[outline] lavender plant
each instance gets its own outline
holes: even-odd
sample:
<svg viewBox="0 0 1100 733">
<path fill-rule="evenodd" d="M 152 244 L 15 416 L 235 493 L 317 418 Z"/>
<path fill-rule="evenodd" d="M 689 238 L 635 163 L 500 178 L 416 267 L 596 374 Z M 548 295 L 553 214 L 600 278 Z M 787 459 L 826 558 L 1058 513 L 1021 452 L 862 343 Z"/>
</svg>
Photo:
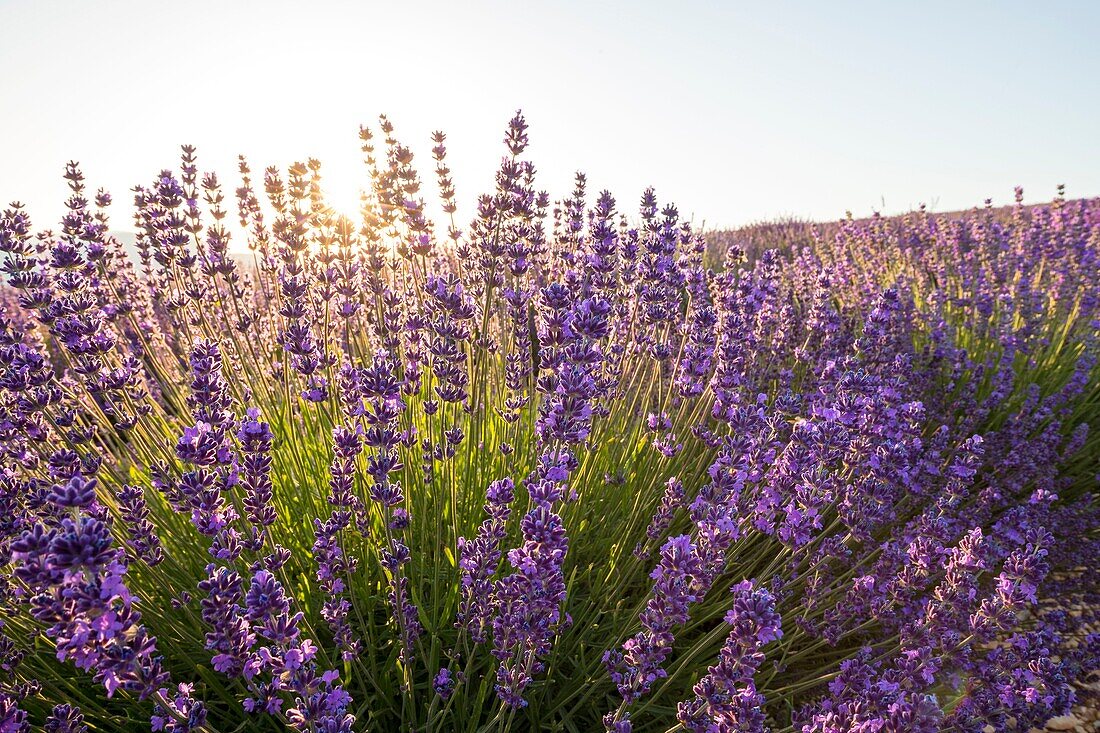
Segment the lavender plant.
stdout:
<svg viewBox="0 0 1100 733">
<path fill-rule="evenodd" d="M 1098 607 L 1100 443 L 1091 427 L 1100 417 L 1100 200 L 1054 202 L 947 217 L 912 215 L 706 238 L 647 189 L 636 214 L 577 175 L 574 191 L 557 203 L 537 188 L 523 115 L 514 116 L 491 191 L 479 197 L 465 229 L 440 132 L 431 153 L 444 220 L 431 221 L 424 183 L 388 118 L 360 131 L 367 185 L 354 221 L 328 206 L 319 161 L 256 173 L 241 159 L 233 222 L 221 180 L 185 145 L 179 166 L 134 189 L 135 258 L 110 234 L 110 195 L 89 193 L 79 165 L 65 167 L 70 194 L 59 230 L 35 230 L 24 207 L 12 203 L 0 220 L 5 284 L 0 349 L 0 731 L 360 731 L 775 731 L 783 733 L 1022 730 L 1069 709 L 1075 678 L 1099 665 L 1100 637 L 1083 633 L 1096 614 L 1068 615 L 1046 597 Z"/>
</svg>

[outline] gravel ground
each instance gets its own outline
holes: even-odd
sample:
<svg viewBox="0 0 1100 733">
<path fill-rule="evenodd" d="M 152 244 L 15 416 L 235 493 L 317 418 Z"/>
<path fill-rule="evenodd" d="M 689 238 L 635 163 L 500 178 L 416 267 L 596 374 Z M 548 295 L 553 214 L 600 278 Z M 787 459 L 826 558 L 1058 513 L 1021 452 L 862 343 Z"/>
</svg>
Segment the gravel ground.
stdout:
<svg viewBox="0 0 1100 733">
<path fill-rule="evenodd" d="M 1054 731 L 1080 733 L 1100 733 L 1100 670 L 1095 670 L 1074 684 L 1077 690 L 1077 702 L 1069 715 L 1061 716 L 1048 721 L 1044 729 L 1033 728 L 1029 733 L 1043 733 L 1043 731 Z M 1085 623 L 1078 634 L 1082 639 L 1087 633 L 1100 633 L 1100 623 L 1097 619 L 1096 611 L 1080 603 L 1066 606 L 1056 601 L 1046 601 L 1044 605 L 1057 606 L 1061 605 L 1070 615 L 1080 619 L 1083 615 Z M 1070 639 L 1065 646 L 1072 648 L 1077 646 L 1079 639 Z"/>
<path fill-rule="evenodd" d="M 1093 733 L 1100 732 L 1100 671 L 1093 671 L 1085 680 L 1079 681 L 1076 685 L 1078 692 L 1078 703 L 1069 715 L 1057 717 L 1049 721 L 1045 727 L 1045 731 L 1054 731 L 1082 733 Z M 1043 729 L 1032 729 L 1032 733 L 1042 733 Z"/>
</svg>

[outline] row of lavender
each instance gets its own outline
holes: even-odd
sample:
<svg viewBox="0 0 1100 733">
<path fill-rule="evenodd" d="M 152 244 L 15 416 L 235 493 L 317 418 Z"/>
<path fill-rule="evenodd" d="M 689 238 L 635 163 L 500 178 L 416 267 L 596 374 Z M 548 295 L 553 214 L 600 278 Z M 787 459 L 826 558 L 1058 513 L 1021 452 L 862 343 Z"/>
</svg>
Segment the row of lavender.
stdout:
<svg viewBox="0 0 1100 733">
<path fill-rule="evenodd" d="M 75 163 L 65 171 L 72 193 L 59 231 L 36 231 L 18 204 L 3 213 L 0 242 L 7 285 L 0 340 L 0 731 L 165 730 L 458 730 L 921 731 L 1026 728 L 1068 708 L 1074 678 L 1097 665 L 1100 639 L 1076 633 L 1095 619 L 1037 606 L 1050 595 L 1096 607 L 1100 441 L 1088 428 L 1100 412 L 1100 200 L 940 218 L 923 213 L 799 231 L 782 251 L 713 247 L 647 190 L 637 217 L 625 217 L 607 192 L 590 201 L 583 176 L 560 203 L 537 190 L 522 116 L 510 122 L 495 185 L 462 230 L 442 133 L 432 148 L 443 223 L 430 220 L 412 156 L 387 122 L 361 132 L 368 186 L 355 222 L 327 207 L 317 161 L 254 175 L 243 159 L 233 207 L 214 173 L 200 174 L 194 150 L 185 146 L 180 167 L 134 189 L 138 262 L 109 233 L 107 193 L 90 194 Z"/>
</svg>

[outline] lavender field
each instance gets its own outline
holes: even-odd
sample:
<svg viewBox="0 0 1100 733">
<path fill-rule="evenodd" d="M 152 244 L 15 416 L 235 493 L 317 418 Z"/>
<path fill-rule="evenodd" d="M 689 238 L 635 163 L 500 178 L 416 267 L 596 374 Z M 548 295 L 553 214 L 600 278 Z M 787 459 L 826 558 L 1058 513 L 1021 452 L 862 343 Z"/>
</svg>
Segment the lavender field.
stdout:
<svg viewBox="0 0 1100 733">
<path fill-rule="evenodd" d="M 116 203 L 74 162 L 63 172 L 70 192 L 61 222 L 37 222 L 17 203 L 2 212 L 3 314 L 0 327 L 0 731 L 99 731 L 614 731 L 864 733 L 1027 730 L 1071 709 L 1077 681 L 1100 666 L 1096 617 L 1100 547 L 1100 346 L 1100 200 L 1055 199 L 1048 204 L 806 225 L 794 222 L 725 232 L 698 232 L 651 190 L 624 201 L 588 188 L 583 175 L 563 198 L 540 190 L 523 116 L 508 123 L 494 187 L 462 218 L 441 132 L 424 178 L 388 121 L 361 130 L 367 189 L 358 217 L 339 216 L 324 198 L 324 167 L 313 159 L 281 169 L 206 172 L 195 148 Z M 136 231 L 136 258 L 126 254 L 113 229 Z"/>
</svg>

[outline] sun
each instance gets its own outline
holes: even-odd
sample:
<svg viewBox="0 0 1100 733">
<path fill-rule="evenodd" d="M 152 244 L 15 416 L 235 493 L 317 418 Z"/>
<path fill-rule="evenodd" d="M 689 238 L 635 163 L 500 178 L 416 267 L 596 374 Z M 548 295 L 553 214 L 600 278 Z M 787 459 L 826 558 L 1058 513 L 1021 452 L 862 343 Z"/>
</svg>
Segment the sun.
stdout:
<svg viewBox="0 0 1100 733">
<path fill-rule="evenodd" d="M 361 198 L 368 184 L 367 173 L 361 166 L 358 170 L 347 170 L 341 167 L 335 166 L 328 170 L 322 169 L 321 188 L 325 202 L 335 214 L 346 217 L 354 221 L 358 222 L 360 218 Z"/>
</svg>

